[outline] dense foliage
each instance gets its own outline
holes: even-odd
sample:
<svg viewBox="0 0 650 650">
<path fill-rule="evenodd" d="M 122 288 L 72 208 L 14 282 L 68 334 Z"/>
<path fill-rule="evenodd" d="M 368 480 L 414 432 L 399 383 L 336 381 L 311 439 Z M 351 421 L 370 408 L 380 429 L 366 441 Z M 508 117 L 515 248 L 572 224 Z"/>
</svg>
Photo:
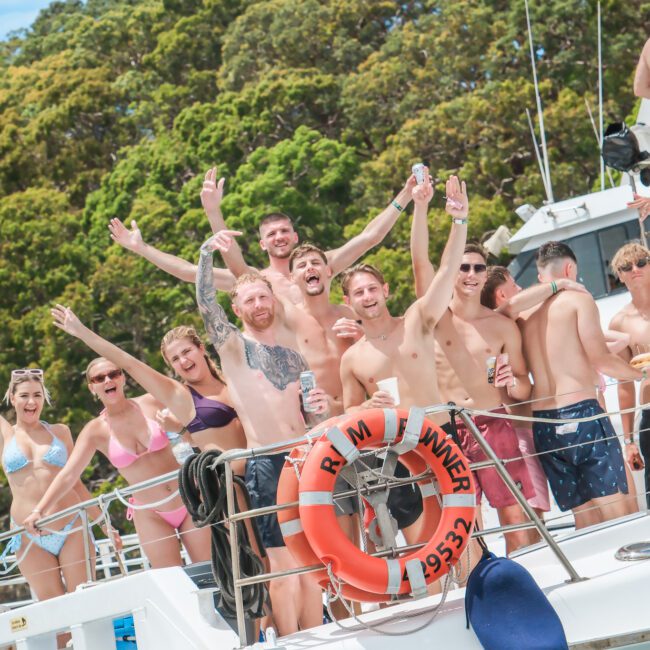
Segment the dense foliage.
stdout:
<svg viewBox="0 0 650 650">
<path fill-rule="evenodd" d="M 53 2 L 28 29 L 0 44 L 0 319 L 0 385 L 6 386 L 11 368 L 34 364 L 44 368 L 56 403 L 45 417 L 69 423 L 76 432 L 95 411 L 81 373 L 92 353 L 51 326 L 49 307 L 63 300 L 102 334 L 160 369 L 159 340 L 168 327 L 197 319 L 192 286 L 182 284 L 111 243 L 106 226 L 110 218 L 137 219 L 146 241 L 191 260 L 209 231 L 197 197 L 204 169 L 215 163 L 228 180 L 224 211 L 231 224 L 251 234 L 244 246 L 251 262 L 264 261 L 255 239 L 256 219 L 272 208 L 294 215 L 302 237 L 332 248 L 360 229 L 402 185 L 413 161 L 428 160 L 439 183 L 453 170 L 467 180 L 472 204 L 470 235 L 476 237 L 500 224 L 519 225 L 513 209 L 523 202 L 539 204 L 544 197 L 524 110 L 534 107 L 523 0 L 426 0 L 400 3 L 377 0 L 70 0 Z M 582 193 L 597 183 L 598 151 L 584 101 L 596 109 L 596 0 L 534 0 L 531 7 L 556 199 Z M 606 118 L 619 119 L 633 114 L 632 77 L 637 57 L 650 29 L 650 3 L 643 0 L 603 0 Z M 370 258 L 385 269 L 396 293 L 391 307 L 399 312 L 412 298 L 408 244 L 409 216 L 405 214 L 384 244 Z M 439 191 L 431 212 L 433 258 L 438 258 L 449 230 Z M 99 480 L 108 472 L 99 460 L 87 476 Z M 0 490 L 0 510 L 5 511 L 8 495 Z"/>
</svg>

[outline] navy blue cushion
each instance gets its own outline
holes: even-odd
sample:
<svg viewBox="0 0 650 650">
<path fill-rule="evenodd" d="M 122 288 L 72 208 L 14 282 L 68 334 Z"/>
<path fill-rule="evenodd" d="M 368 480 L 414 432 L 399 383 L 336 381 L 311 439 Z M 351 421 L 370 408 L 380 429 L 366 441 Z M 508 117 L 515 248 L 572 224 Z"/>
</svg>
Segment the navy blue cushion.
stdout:
<svg viewBox="0 0 650 650">
<path fill-rule="evenodd" d="M 545 595 L 525 568 L 511 560 L 486 553 L 468 579 L 465 601 L 467 618 L 483 647 L 488 650 L 568 650 L 568 645 L 560 619 Z"/>
</svg>

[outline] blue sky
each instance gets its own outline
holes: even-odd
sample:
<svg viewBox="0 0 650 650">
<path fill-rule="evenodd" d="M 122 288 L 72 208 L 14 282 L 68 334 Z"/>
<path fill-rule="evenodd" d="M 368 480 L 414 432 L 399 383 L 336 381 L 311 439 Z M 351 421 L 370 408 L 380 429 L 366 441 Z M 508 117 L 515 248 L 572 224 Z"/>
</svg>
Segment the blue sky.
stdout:
<svg viewBox="0 0 650 650">
<path fill-rule="evenodd" d="M 4 39 L 9 32 L 21 28 L 30 26 L 37 16 L 40 10 L 49 5 L 51 0 L 0 0 L 0 39 Z"/>
</svg>

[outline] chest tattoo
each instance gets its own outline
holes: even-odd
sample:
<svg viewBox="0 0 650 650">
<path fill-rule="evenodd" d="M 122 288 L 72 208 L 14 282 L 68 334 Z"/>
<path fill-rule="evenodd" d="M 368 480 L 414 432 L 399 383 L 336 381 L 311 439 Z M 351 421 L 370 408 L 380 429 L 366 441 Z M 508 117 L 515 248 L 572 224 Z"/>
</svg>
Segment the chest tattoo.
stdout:
<svg viewBox="0 0 650 650">
<path fill-rule="evenodd" d="M 245 353 L 247 365 L 252 369 L 260 370 L 277 390 L 284 390 L 289 384 L 298 380 L 301 372 L 309 369 L 302 355 L 297 351 L 281 346 L 270 346 L 257 342 L 251 341 L 245 338 Z"/>
</svg>

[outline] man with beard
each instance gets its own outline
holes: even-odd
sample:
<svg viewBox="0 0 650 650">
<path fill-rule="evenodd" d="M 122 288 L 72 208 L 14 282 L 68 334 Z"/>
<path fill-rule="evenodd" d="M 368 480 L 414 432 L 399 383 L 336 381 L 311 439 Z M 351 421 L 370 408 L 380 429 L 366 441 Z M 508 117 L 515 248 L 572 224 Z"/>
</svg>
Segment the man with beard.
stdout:
<svg viewBox="0 0 650 650">
<path fill-rule="evenodd" d="M 287 296 L 294 302 L 299 303 L 302 299 L 300 293 L 292 284 L 289 260 L 291 253 L 298 243 L 298 235 L 295 231 L 290 217 L 283 213 L 275 212 L 264 216 L 259 225 L 260 247 L 268 254 L 269 265 L 260 271 L 270 281 L 277 296 Z M 392 202 L 365 227 L 363 231 L 338 248 L 325 252 L 333 277 L 338 274 L 383 240 L 390 231 L 401 213 L 411 200 L 415 179 L 412 175 Z M 135 221 L 131 221 L 131 230 L 127 229 L 119 219 L 115 218 L 108 224 L 112 239 L 125 248 L 143 257 L 163 270 L 184 281 L 195 282 L 197 267 L 192 263 L 157 249 L 145 243 Z M 202 204 L 214 234 L 226 228 L 221 209 L 223 194 L 224 178 L 217 180 L 217 169 L 213 168 L 206 173 L 201 194 Z M 232 249 L 230 258 L 225 259 L 230 270 L 217 268 L 213 269 L 215 285 L 220 290 L 231 291 L 236 276 L 255 270 L 246 264 L 242 256 L 236 254 L 238 247 Z"/>
<path fill-rule="evenodd" d="M 615 315 L 610 323 L 610 329 L 629 335 L 629 344 L 619 355 L 627 362 L 636 354 L 650 352 L 650 250 L 638 243 L 629 243 L 620 248 L 613 257 L 611 264 L 613 270 L 630 292 L 632 300 Z M 633 469 L 641 469 L 645 466 L 644 474 L 647 505 L 650 509 L 650 410 L 644 408 L 639 427 L 639 447 L 634 443 L 634 412 L 620 414 L 625 435 L 625 454 L 628 465 Z M 636 404 L 636 393 L 634 383 L 621 381 L 618 385 L 619 408 L 623 410 L 634 408 Z M 640 386 L 639 403 L 644 404 L 650 402 L 650 382 L 644 380 Z M 639 452 L 639 448 L 643 457 L 642 461 Z"/>
<path fill-rule="evenodd" d="M 635 380 L 643 378 L 643 373 L 633 368 L 608 350 L 600 324 L 597 306 L 591 295 L 579 292 L 555 292 L 554 296 L 543 303 L 527 316 L 522 327 L 525 354 L 534 380 L 533 399 L 535 403 L 534 417 L 555 420 L 584 418 L 601 414 L 603 410 L 598 403 L 593 370 L 624 380 Z M 591 421 L 561 424 L 533 422 L 534 441 L 554 495 L 561 510 L 574 510 L 577 528 L 628 514 L 626 503 L 621 493 L 627 494 L 628 489 L 621 449 L 609 418 L 602 417 Z M 553 285 L 561 278 L 577 279 L 577 259 L 570 247 L 561 242 L 548 242 L 539 249 L 536 260 L 540 281 Z"/>
<path fill-rule="evenodd" d="M 219 355 L 234 404 L 245 433 L 248 447 L 253 449 L 301 436 L 306 432 L 300 401 L 300 373 L 309 368 L 298 350 L 295 331 L 286 323 L 281 306 L 277 304 L 269 281 L 259 274 L 246 274 L 239 277 L 231 293 L 233 311 L 243 322 L 243 332 L 230 322 L 216 299 L 212 269 L 213 250 L 230 248 L 232 231 L 223 231 L 212 237 L 201 247 L 196 290 L 197 301 L 209 338 Z M 274 618 L 280 634 L 285 635 L 320 624 L 322 620 L 321 589 L 306 576 L 289 576 L 271 581 L 270 589 Z M 255 456 L 247 461 L 246 482 L 255 509 L 275 504 L 277 486 L 285 454 Z M 295 568 L 295 563 L 284 543 L 276 514 L 256 518 L 273 572 Z M 327 415 L 328 397 L 320 387 L 311 391 L 306 403 L 320 419 Z"/>
</svg>

